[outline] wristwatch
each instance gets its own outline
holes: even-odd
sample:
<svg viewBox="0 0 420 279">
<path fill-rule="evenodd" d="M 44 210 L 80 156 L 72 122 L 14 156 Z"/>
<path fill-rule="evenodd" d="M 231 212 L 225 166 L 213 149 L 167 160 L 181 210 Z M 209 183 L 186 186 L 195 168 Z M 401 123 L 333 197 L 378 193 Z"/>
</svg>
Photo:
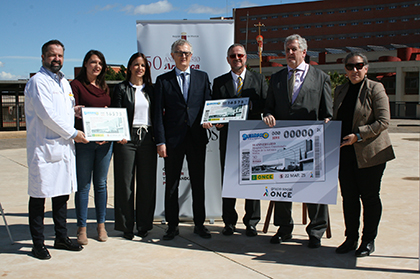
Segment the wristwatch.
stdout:
<svg viewBox="0 0 420 279">
<path fill-rule="evenodd" d="M 357 142 L 361 142 L 362 140 L 362 139 L 359 133 L 354 134 L 357 136 Z"/>
</svg>

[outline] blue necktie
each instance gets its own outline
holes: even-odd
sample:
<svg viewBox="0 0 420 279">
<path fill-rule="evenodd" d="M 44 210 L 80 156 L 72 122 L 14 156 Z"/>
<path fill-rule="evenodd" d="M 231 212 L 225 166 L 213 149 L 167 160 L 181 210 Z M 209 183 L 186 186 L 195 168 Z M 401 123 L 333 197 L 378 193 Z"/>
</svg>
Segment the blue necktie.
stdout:
<svg viewBox="0 0 420 279">
<path fill-rule="evenodd" d="M 183 88 L 183 94 L 185 102 L 187 102 L 188 98 L 188 85 L 186 81 L 186 73 L 181 73 L 182 84 Z"/>
</svg>

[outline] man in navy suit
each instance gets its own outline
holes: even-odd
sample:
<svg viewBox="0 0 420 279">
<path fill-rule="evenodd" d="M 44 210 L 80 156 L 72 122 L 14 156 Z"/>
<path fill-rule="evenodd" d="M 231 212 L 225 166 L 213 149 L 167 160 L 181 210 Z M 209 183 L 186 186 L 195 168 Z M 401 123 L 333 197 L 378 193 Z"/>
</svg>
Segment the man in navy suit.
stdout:
<svg viewBox="0 0 420 279">
<path fill-rule="evenodd" d="M 247 70 L 246 67 L 247 56 L 244 46 L 240 44 L 233 44 L 228 48 L 227 55 L 227 61 L 231 67 L 231 71 L 223 75 L 218 77 L 214 80 L 212 94 L 212 99 L 225 99 L 245 97 L 250 97 L 250 109 L 248 119 L 255 120 L 261 120 L 261 113 L 263 112 L 265 101 L 267 94 L 267 83 L 262 75 Z M 246 227 L 246 236 L 257 236 L 256 226 L 260 219 L 260 200 L 245 200 L 245 215 L 243 218 L 243 222 Z M 223 198 L 222 213 L 222 217 L 225 225 L 222 231 L 223 235 L 231 235 L 235 232 L 238 215 L 235 209 L 236 198 Z M 219 124 L 215 126 L 220 132 L 219 144 L 220 154 L 220 159 L 223 177 L 225 162 L 227 137 L 228 131 L 228 125 Z"/>
<path fill-rule="evenodd" d="M 295 34 L 286 38 L 284 47 L 286 55 L 287 67 L 272 75 L 271 78 L 264 113 L 264 121 L 268 126 L 272 127 L 276 124 L 276 120 L 329 120 L 332 116 L 332 104 L 330 80 L 329 76 L 323 72 L 311 66 L 304 61 L 307 49 L 307 41 L 299 35 Z M 328 213 L 328 209 L 327 205 L 321 204 L 307 204 L 309 216 L 311 221 L 306 230 L 309 236 L 309 242 L 308 247 L 313 248 L 318 248 L 321 244 L 321 238 L 327 227 Z M 277 232 L 270 240 L 271 243 L 277 243 L 288 240 L 292 238 L 293 220 L 291 216 L 292 202 L 276 202 L 274 213 L 274 224 L 280 227 Z"/>
<path fill-rule="evenodd" d="M 211 234 L 204 225 L 205 217 L 205 203 L 204 182 L 206 145 L 208 141 L 207 133 L 200 123 L 205 100 L 210 99 L 210 85 L 207 73 L 190 68 L 190 62 L 193 52 L 192 46 L 188 41 L 181 39 L 173 43 L 171 49 L 171 55 L 175 62 L 176 68 L 171 71 L 157 77 L 155 88 L 155 110 L 154 123 L 155 139 L 159 156 L 164 158 L 165 162 L 166 183 L 165 194 L 165 217 L 168 223 L 168 228 L 163 236 L 163 240 L 170 240 L 179 234 L 178 226 L 179 220 L 178 188 L 184 157 L 187 159 L 193 200 L 194 232 L 204 238 L 210 238 Z"/>
</svg>

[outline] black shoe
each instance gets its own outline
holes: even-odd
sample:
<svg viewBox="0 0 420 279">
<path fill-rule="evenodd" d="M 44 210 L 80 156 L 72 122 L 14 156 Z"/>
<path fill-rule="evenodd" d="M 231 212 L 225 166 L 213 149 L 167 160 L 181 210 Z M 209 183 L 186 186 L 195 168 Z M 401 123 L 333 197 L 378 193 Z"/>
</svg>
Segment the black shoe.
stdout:
<svg viewBox="0 0 420 279">
<path fill-rule="evenodd" d="M 232 235 L 234 234 L 235 230 L 235 226 L 231 224 L 226 224 L 224 228 L 222 230 L 222 234 L 227 236 Z"/>
<path fill-rule="evenodd" d="M 166 231 L 165 234 L 164 234 L 162 239 L 165 240 L 171 240 L 175 238 L 175 236 L 179 235 L 179 231 L 178 227 L 172 227 L 174 228 L 169 227 Z"/>
<path fill-rule="evenodd" d="M 251 237 L 257 236 L 257 234 L 258 234 L 256 229 L 255 226 L 251 225 L 250 225 L 246 227 L 246 236 Z"/>
<path fill-rule="evenodd" d="M 81 251 L 83 248 L 83 246 L 82 246 L 77 243 L 73 243 L 73 241 L 69 238 L 67 237 L 63 239 L 57 239 L 56 237 L 54 244 L 54 248 L 58 249 L 62 249 L 72 251 Z"/>
<path fill-rule="evenodd" d="M 145 237 L 148 235 L 148 230 L 142 230 L 138 231 L 137 235 L 140 237 L 144 238 Z"/>
<path fill-rule="evenodd" d="M 372 241 L 362 241 L 362 242 L 358 249 L 356 250 L 355 255 L 357 257 L 363 257 L 368 256 L 375 251 L 374 243 L 373 239 Z"/>
<path fill-rule="evenodd" d="M 211 235 L 208 229 L 204 226 L 195 226 L 194 229 L 194 233 L 199 235 L 200 237 L 208 239 L 211 238 Z"/>
<path fill-rule="evenodd" d="M 270 242 L 270 243 L 275 244 L 280 244 L 281 242 L 285 242 L 291 239 L 292 239 L 292 234 L 283 234 L 282 236 L 278 230 L 277 233 L 271 237 Z"/>
<path fill-rule="evenodd" d="M 124 232 L 123 237 L 124 238 L 128 240 L 132 240 L 134 237 L 134 233 L 132 232 Z"/>
<path fill-rule="evenodd" d="M 357 244 L 357 240 L 353 240 L 353 239 L 346 238 L 346 239 L 340 246 L 336 248 L 335 252 L 338 254 L 344 254 L 349 252 L 353 250 L 356 250 Z"/>
<path fill-rule="evenodd" d="M 45 246 L 46 245 L 42 245 L 40 246 L 33 246 L 32 251 L 33 256 L 39 259 L 46 260 L 51 258 L 51 256 L 49 252 Z"/>
<path fill-rule="evenodd" d="M 319 248 L 321 245 L 321 240 L 319 238 L 312 236 L 311 235 L 309 240 L 308 247 L 311 248 Z"/>
</svg>

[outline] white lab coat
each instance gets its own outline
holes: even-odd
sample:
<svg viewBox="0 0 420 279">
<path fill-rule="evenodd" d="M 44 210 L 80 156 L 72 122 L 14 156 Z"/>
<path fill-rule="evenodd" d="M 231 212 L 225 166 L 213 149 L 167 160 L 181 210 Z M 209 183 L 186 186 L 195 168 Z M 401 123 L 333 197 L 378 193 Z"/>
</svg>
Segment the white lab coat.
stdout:
<svg viewBox="0 0 420 279">
<path fill-rule="evenodd" d="M 75 162 L 75 149 L 72 137 L 76 131 L 74 127 L 74 106 L 75 102 L 70 85 L 61 73 L 56 76 L 41 66 L 41 70 L 29 80 L 25 88 L 25 109 L 27 133 L 27 161 L 29 169 L 28 182 L 28 194 L 32 197 L 41 198 L 54 197 L 64 195 L 68 195 L 77 189 Z"/>
</svg>

